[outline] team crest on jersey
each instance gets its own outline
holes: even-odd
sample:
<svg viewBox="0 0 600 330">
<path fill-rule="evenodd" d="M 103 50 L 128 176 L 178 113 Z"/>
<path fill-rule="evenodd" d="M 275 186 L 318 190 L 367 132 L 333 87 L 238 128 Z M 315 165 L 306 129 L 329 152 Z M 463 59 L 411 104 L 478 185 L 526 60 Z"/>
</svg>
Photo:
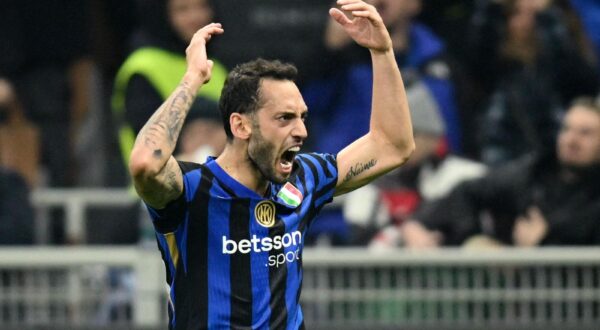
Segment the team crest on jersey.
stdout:
<svg viewBox="0 0 600 330">
<path fill-rule="evenodd" d="M 275 205 L 272 201 L 268 200 L 260 201 L 256 206 L 254 211 L 256 220 L 261 226 L 269 228 L 273 226 L 275 222 L 275 215 L 276 209 Z"/>
</svg>

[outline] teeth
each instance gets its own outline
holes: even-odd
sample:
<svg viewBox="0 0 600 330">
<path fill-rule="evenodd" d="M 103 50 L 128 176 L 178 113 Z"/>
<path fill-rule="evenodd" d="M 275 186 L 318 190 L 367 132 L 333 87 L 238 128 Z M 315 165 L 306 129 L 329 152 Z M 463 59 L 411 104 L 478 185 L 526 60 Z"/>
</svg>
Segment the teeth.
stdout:
<svg viewBox="0 0 600 330">
<path fill-rule="evenodd" d="M 281 161 L 280 164 L 284 169 L 288 169 L 292 167 L 292 163 L 288 161 Z"/>
<path fill-rule="evenodd" d="M 289 148 L 288 151 L 294 152 L 298 152 L 300 151 L 300 147 L 298 146 L 294 146 L 296 147 Z"/>
</svg>

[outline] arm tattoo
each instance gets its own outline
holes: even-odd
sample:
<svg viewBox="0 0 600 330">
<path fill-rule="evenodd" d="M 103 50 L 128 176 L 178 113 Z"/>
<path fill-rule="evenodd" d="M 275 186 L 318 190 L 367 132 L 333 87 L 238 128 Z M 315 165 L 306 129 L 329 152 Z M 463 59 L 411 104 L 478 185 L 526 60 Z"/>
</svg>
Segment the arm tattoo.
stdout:
<svg viewBox="0 0 600 330">
<path fill-rule="evenodd" d="M 363 172 L 368 170 L 373 167 L 377 164 L 377 160 L 376 159 L 372 159 L 365 163 L 358 163 L 353 166 L 351 166 L 344 179 L 343 182 L 347 182 L 353 178 L 357 176 Z"/>
<path fill-rule="evenodd" d="M 185 82 L 179 85 L 177 92 L 168 103 L 163 104 L 153 115 L 140 133 L 143 137 L 144 144 L 153 150 L 153 157 L 160 159 L 164 157 L 165 153 L 162 147 L 166 145 L 170 148 L 174 148 L 186 116 L 194 99 L 194 94 Z"/>
<path fill-rule="evenodd" d="M 181 191 L 182 186 L 178 179 L 177 168 L 178 167 L 177 163 L 172 162 L 168 162 L 160 175 L 159 181 L 161 182 L 153 185 L 143 186 L 143 198 L 152 205 L 161 205 L 166 201 L 174 200 Z"/>
<path fill-rule="evenodd" d="M 167 185 L 171 191 L 176 191 L 178 188 L 177 177 L 176 172 L 175 172 L 171 169 L 167 174 L 166 181 Z"/>
<path fill-rule="evenodd" d="M 175 97 L 171 103 L 168 114 L 157 120 L 156 124 L 162 127 L 162 124 L 167 131 L 170 143 L 173 144 L 175 143 L 178 135 L 182 126 L 186 115 L 191 105 L 191 101 L 192 97 L 188 96 L 189 90 L 186 85 L 186 88 L 180 91 Z M 165 116 L 166 118 L 166 123 L 165 120 Z"/>
</svg>

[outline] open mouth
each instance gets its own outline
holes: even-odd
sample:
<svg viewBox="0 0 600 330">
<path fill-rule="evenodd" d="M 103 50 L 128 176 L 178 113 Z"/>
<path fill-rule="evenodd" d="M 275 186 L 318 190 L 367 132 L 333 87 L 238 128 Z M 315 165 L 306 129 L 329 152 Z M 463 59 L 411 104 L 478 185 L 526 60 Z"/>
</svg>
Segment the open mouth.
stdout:
<svg viewBox="0 0 600 330">
<path fill-rule="evenodd" d="M 293 161 L 296 155 L 300 150 L 300 146 L 294 146 L 285 151 L 282 155 L 280 159 L 280 164 L 284 172 L 291 172 Z"/>
</svg>

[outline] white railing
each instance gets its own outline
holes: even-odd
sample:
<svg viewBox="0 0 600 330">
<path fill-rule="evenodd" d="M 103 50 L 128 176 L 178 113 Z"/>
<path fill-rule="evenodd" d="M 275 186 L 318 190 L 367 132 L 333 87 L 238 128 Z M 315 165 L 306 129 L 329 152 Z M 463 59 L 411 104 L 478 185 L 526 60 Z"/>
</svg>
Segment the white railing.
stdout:
<svg viewBox="0 0 600 330">
<path fill-rule="evenodd" d="M 494 251 L 469 251 L 450 249 L 421 252 L 399 249 L 380 254 L 361 249 L 306 249 L 303 257 L 304 273 L 302 302 L 307 328 L 312 329 L 595 329 L 600 322 L 600 248 L 545 249 L 509 249 Z M 38 327 L 46 328 L 101 327 L 114 329 L 165 328 L 167 318 L 164 273 L 158 251 L 135 247 L 123 248 L 60 248 L 0 248 L 0 329 Z"/>
<path fill-rule="evenodd" d="M 600 321 L 600 248 L 562 249 L 543 248 L 474 251 L 450 249 L 427 251 L 394 250 L 383 253 L 372 253 L 362 249 L 306 250 L 304 256 L 305 273 L 302 298 L 305 316 L 310 329 L 421 328 L 443 328 L 447 329 L 492 328 L 596 329 Z M 166 319 L 164 274 L 157 250 L 148 251 L 136 247 L 124 248 L 41 248 L 0 250 L 0 329 L 8 322 L 18 328 L 22 325 L 87 325 L 108 324 L 112 327 L 123 324 L 127 329 L 140 326 L 164 326 Z M 135 195 L 123 189 L 49 189 L 32 192 L 32 200 L 36 210 L 36 235 L 38 244 L 48 242 L 48 209 L 55 207 L 65 208 L 66 237 L 72 242 L 84 243 L 86 239 L 86 209 L 93 206 L 126 207 L 140 202 Z M 123 288 L 110 282 L 125 283 Z"/>
<path fill-rule="evenodd" d="M 96 206 L 123 207 L 129 206 L 139 203 L 139 199 L 133 192 L 126 189 L 95 188 L 59 189 L 54 188 L 52 189 L 39 189 L 32 192 L 31 196 L 31 200 L 36 211 L 35 228 L 35 242 L 39 244 L 44 244 L 48 242 L 49 232 L 49 209 L 55 207 L 59 207 L 64 209 L 65 219 L 65 239 L 70 242 L 85 243 L 86 239 L 86 221 L 85 212 L 87 208 Z"/>
<path fill-rule="evenodd" d="M 600 329 L 600 248 L 543 248 L 539 249 L 465 250 L 447 249 L 425 251 L 393 250 L 382 253 L 370 253 L 360 249 L 328 250 L 308 250 L 304 255 L 303 308 L 308 328 L 331 329 L 526 329 Z"/>
<path fill-rule="evenodd" d="M 87 240 L 86 233 L 87 224 L 85 213 L 88 208 L 101 206 L 118 208 L 129 207 L 141 202 L 133 190 L 129 190 L 122 188 L 43 188 L 32 191 L 31 200 L 35 210 L 34 236 L 36 244 L 45 244 L 49 243 L 50 208 L 61 208 L 64 210 L 65 230 L 64 236 L 67 242 L 72 243 L 84 244 Z M 335 208 L 340 205 L 333 203 Z M 343 199 L 338 198 L 338 203 Z M 107 219 L 108 222 L 113 219 Z"/>
<path fill-rule="evenodd" d="M 163 266 L 158 251 L 132 247 L 126 248 L 104 247 L 63 247 L 59 248 L 39 247 L 30 248 L 0 248 L 0 328 L 49 327 L 55 328 L 90 327 L 110 327 L 121 326 L 128 329 L 166 325 L 166 295 Z"/>
</svg>

